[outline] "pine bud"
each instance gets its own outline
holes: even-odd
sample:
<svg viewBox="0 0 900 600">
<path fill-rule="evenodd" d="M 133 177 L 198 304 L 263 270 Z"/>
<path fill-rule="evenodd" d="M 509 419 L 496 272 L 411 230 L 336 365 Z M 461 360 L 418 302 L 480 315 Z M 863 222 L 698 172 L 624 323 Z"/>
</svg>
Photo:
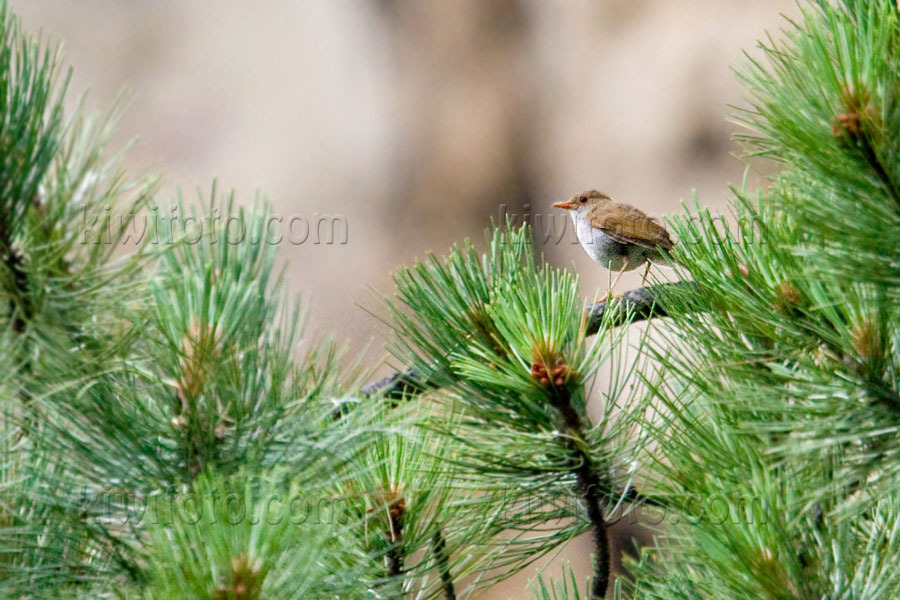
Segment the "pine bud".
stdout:
<svg viewBox="0 0 900 600">
<path fill-rule="evenodd" d="M 854 144 L 865 139 L 880 122 L 879 111 L 871 101 L 871 95 L 865 87 L 856 91 L 852 85 L 848 85 L 843 88 L 841 102 L 843 112 L 834 116 L 831 121 L 831 129 L 832 133 L 842 145 Z"/>
<path fill-rule="evenodd" d="M 213 592 L 214 600 L 256 600 L 261 597 L 262 585 L 263 581 L 260 575 L 261 567 L 258 561 L 252 559 L 244 552 L 232 559 L 231 568 L 232 584 L 218 587 Z"/>
<path fill-rule="evenodd" d="M 775 311 L 790 317 L 797 316 L 799 311 L 806 302 L 804 294 L 791 281 L 785 280 L 776 286 L 773 302 L 773 307 Z"/>
<path fill-rule="evenodd" d="M 864 318 L 857 321 L 853 326 L 851 333 L 852 344 L 861 363 L 868 363 L 878 360 L 884 356 L 884 343 L 881 328 L 878 323 L 874 318 Z"/>
<path fill-rule="evenodd" d="M 188 409 L 188 400 L 199 396 L 205 386 L 211 372 L 215 366 L 222 348 L 222 333 L 219 327 L 214 328 L 210 323 L 202 325 L 195 320 L 190 326 L 182 341 L 181 348 L 181 371 L 176 384 L 178 395 L 182 402 L 184 410 Z"/>
<path fill-rule="evenodd" d="M 562 357 L 558 356 L 550 361 L 550 366 L 547 365 L 544 360 L 539 357 L 532 363 L 530 370 L 531 375 L 544 387 L 561 387 L 565 385 L 569 375 L 569 369 Z"/>
<path fill-rule="evenodd" d="M 402 518 L 406 511 L 406 507 L 405 500 L 402 496 L 399 496 L 390 504 L 389 509 L 389 513 L 391 520 L 398 521 Z"/>
</svg>

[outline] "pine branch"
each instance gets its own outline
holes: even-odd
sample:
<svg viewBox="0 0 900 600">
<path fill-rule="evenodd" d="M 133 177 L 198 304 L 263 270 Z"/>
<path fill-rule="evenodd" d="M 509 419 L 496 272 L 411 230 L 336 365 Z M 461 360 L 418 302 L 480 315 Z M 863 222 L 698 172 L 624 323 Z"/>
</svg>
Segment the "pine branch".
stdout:
<svg viewBox="0 0 900 600">
<path fill-rule="evenodd" d="M 388 575 L 392 577 L 397 577 L 403 574 L 404 570 L 404 560 L 402 544 L 403 530 L 403 509 L 401 504 L 396 507 L 392 507 L 389 511 L 389 529 L 387 536 L 391 546 L 387 554 L 388 570 Z"/>
<path fill-rule="evenodd" d="M 897 205 L 900 209 L 900 194 L 892 178 L 885 167 L 879 156 L 868 135 L 865 135 L 860 141 L 860 151 L 863 157 L 868 163 L 875 173 L 877 177 L 884 186 L 891 198 Z"/>
<path fill-rule="evenodd" d="M 371 397 L 380 391 L 385 399 L 400 399 L 421 394 L 436 387 L 433 383 L 429 383 L 427 379 L 423 380 L 414 369 L 408 369 L 404 371 L 398 371 L 380 380 L 368 384 L 361 388 L 361 394 L 367 397 Z"/>
<path fill-rule="evenodd" d="M 28 295 L 28 279 L 22 256 L 16 250 L 4 230 L 0 230 L 0 246 L 4 254 L 4 263 L 12 279 L 11 283 L 12 291 L 10 302 L 10 313 L 12 317 L 12 329 L 17 335 L 24 332 L 26 323 L 31 316 L 31 309 Z"/>
<path fill-rule="evenodd" d="M 615 312 L 610 321 L 614 324 L 623 324 L 631 314 L 631 321 L 639 321 L 668 316 L 664 308 L 657 303 L 662 294 L 683 288 L 695 292 L 696 284 L 692 282 L 677 282 L 639 288 L 626 292 L 612 305 Z M 378 394 L 389 400 L 397 400 L 418 395 L 439 387 L 433 377 L 423 376 L 413 369 L 396 372 L 380 380 L 368 384 L 360 390 L 363 395 L 369 397 Z M 597 334 L 605 315 L 609 301 L 601 301 L 587 307 L 588 320 L 587 335 Z"/>
<path fill-rule="evenodd" d="M 626 501 L 639 505 L 646 505 L 661 508 L 668 508 L 668 505 L 663 501 L 641 493 L 630 484 L 621 491 L 621 497 Z"/>
<path fill-rule="evenodd" d="M 445 600 L 456 600 L 455 588 L 453 578 L 450 571 L 449 558 L 447 554 L 446 542 L 440 529 L 437 529 L 432 536 L 432 551 L 435 557 L 442 584 Z"/>
<path fill-rule="evenodd" d="M 592 542 L 594 550 L 594 572 L 591 585 L 591 596 L 593 600 L 598 600 L 605 597 L 610 575 L 610 559 L 607 529 L 602 509 L 601 479 L 597 476 L 591 456 L 585 451 L 584 436 L 584 426 L 578 413 L 572 404 L 572 399 L 566 388 L 558 388 L 552 399 L 554 407 L 560 412 L 569 434 L 562 439 L 571 453 L 573 470 L 576 476 L 579 496 L 584 506 L 588 519 L 591 524 Z"/>
</svg>

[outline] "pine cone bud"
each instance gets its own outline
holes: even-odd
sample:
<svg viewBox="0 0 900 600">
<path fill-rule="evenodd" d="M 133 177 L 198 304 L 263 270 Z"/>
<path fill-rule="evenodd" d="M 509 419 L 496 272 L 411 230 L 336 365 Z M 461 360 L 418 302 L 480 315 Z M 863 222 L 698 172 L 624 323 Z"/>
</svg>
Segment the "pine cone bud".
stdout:
<svg viewBox="0 0 900 600">
<path fill-rule="evenodd" d="M 531 375 L 544 387 L 563 387 L 568 379 L 569 369 L 561 357 L 557 357 L 549 367 L 543 362 L 539 360 L 532 363 L 530 371 Z"/>
<path fill-rule="evenodd" d="M 214 600 L 256 600 L 260 598 L 263 580 L 260 576 L 261 568 L 259 562 L 250 558 L 246 553 L 242 553 L 232 559 L 231 568 L 232 583 L 228 585 L 218 586 L 213 593 Z"/>
<path fill-rule="evenodd" d="M 785 280 L 776 286 L 773 302 L 773 307 L 775 311 L 787 316 L 797 316 L 799 309 L 803 308 L 806 302 L 804 294 L 791 281 Z"/>
<path fill-rule="evenodd" d="M 182 341 L 181 348 L 181 371 L 176 384 L 178 395 L 182 401 L 183 407 L 187 410 L 188 399 L 198 397 L 205 386 L 211 372 L 215 365 L 222 348 L 222 336 L 221 329 L 208 324 L 202 325 L 196 321 L 190 326 Z"/>
<path fill-rule="evenodd" d="M 854 144 L 864 139 L 880 121 L 880 115 L 878 109 L 871 101 L 871 95 L 867 89 L 862 88 L 858 91 L 854 90 L 853 86 L 849 85 L 844 87 L 841 98 L 842 112 L 834 116 L 831 121 L 831 129 L 832 133 L 842 145 Z"/>
<path fill-rule="evenodd" d="M 851 337 L 854 348 L 861 362 L 866 363 L 878 360 L 884 356 L 884 343 L 881 329 L 875 319 L 871 318 L 863 318 L 855 323 L 851 331 Z"/>
<path fill-rule="evenodd" d="M 406 511 L 405 499 L 401 496 L 399 496 L 392 501 L 388 508 L 390 518 L 395 521 L 399 521 L 402 518 Z"/>
</svg>

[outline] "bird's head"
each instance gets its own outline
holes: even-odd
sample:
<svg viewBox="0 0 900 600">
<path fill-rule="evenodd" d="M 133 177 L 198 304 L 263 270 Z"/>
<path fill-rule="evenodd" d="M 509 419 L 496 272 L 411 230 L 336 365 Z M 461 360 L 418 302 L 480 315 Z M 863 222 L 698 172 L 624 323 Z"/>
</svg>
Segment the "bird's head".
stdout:
<svg viewBox="0 0 900 600">
<path fill-rule="evenodd" d="M 612 201 L 609 197 L 602 193 L 596 190 L 588 190 L 575 195 L 565 202 L 556 203 L 552 206 L 581 213 L 586 212 L 596 206 L 605 204 Z"/>
</svg>

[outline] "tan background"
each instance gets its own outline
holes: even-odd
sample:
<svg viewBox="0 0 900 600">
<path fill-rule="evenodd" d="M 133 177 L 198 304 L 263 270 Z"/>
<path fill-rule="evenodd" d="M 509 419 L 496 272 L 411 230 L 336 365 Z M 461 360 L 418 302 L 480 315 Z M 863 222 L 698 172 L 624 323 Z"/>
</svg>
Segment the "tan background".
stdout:
<svg viewBox="0 0 900 600">
<path fill-rule="evenodd" d="M 261 1 L 11 0 L 29 32 L 41 31 L 64 43 L 67 59 L 75 67 L 74 90 L 81 92 L 90 84 L 93 105 L 107 107 L 124 87 L 135 97 L 121 124 L 122 139 L 141 137 L 127 161 L 134 170 L 153 169 L 166 173 L 168 195 L 179 184 L 191 195 L 197 186 L 207 190 L 214 175 L 248 204 L 260 188 L 283 214 L 342 213 L 349 224 L 348 245 L 281 245 L 289 286 L 309 299 L 312 331 L 331 334 L 360 348 L 371 341 L 366 360 L 374 366 L 383 358 L 383 328 L 356 305 L 379 307 L 367 287 L 388 294 L 392 269 L 431 249 L 439 253 L 467 235 L 481 241 L 483 230 L 506 204 L 510 212 L 552 212 L 549 204 L 591 186 L 657 214 L 675 211 L 695 187 L 701 203 L 722 207 L 729 183 L 740 183 L 744 167 L 733 158 L 726 104 L 741 103 L 742 91 L 729 69 L 766 29 L 782 27 L 779 10 L 796 11 L 792 0 L 624 0 L 551 2 L 535 0 L 355 0 Z M 605 286 L 606 276 L 576 245 L 549 245 L 546 252 L 556 264 L 574 264 L 583 277 L 585 295 Z M 522 576 L 483 597 L 524 598 Z M 638 275 L 628 275 L 620 289 L 636 286 Z M 576 554 L 579 569 L 586 574 L 587 558 Z"/>
</svg>

